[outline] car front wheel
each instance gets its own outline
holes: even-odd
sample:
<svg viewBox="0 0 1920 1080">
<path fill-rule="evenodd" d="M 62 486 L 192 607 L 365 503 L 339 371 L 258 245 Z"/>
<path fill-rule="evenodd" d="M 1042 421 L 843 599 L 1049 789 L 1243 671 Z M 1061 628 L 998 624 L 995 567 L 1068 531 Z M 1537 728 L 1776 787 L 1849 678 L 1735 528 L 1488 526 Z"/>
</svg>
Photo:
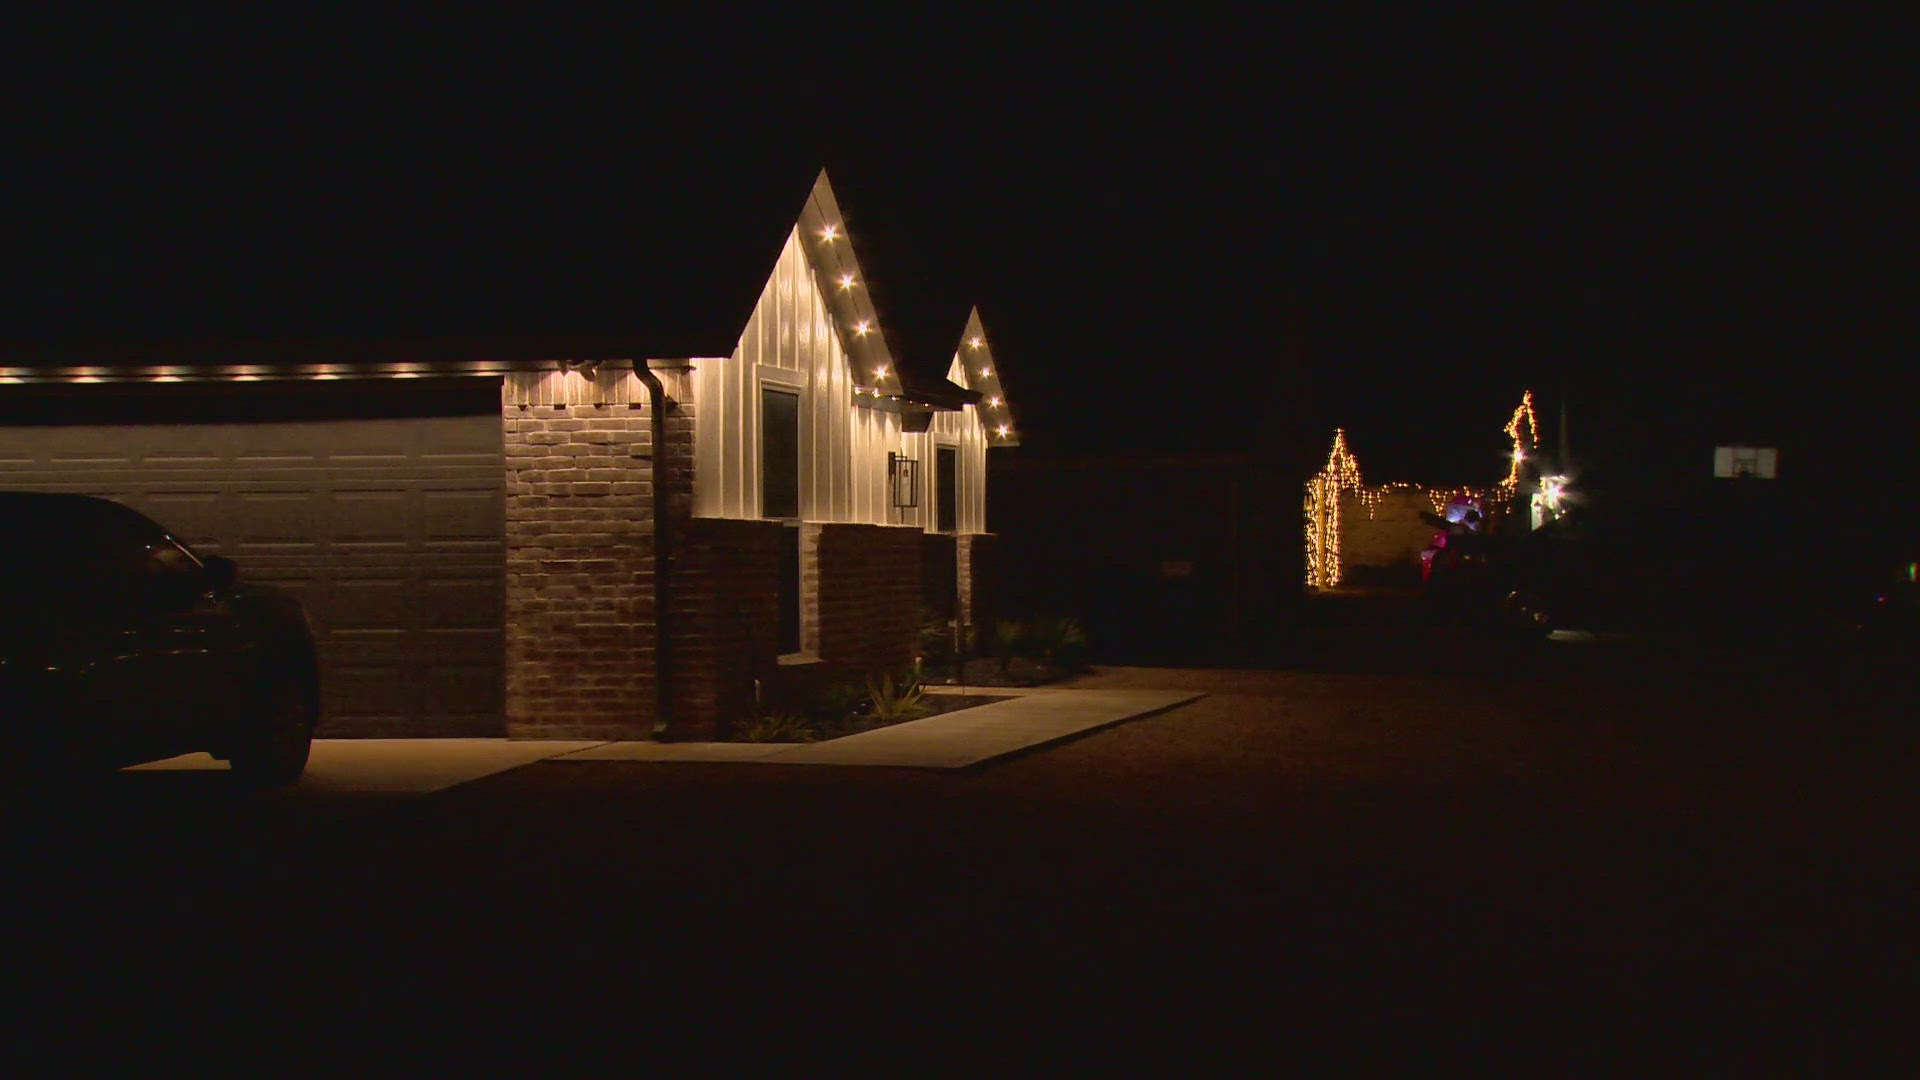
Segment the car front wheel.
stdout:
<svg viewBox="0 0 1920 1080">
<path fill-rule="evenodd" d="M 318 718 L 314 692 L 301 679 L 283 679 L 266 692 L 254 725 L 231 755 L 231 768 L 237 780 L 252 788 L 279 788 L 293 783 L 303 773 L 309 759 L 313 733 Z"/>
</svg>

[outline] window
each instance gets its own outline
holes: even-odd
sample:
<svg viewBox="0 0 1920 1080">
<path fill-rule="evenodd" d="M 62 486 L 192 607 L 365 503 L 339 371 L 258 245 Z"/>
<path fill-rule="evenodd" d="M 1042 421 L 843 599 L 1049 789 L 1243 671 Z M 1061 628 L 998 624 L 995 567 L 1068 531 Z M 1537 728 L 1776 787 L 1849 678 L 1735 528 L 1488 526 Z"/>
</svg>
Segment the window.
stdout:
<svg viewBox="0 0 1920 1080">
<path fill-rule="evenodd" d="M 950 446 L 937 447 L 936 468 L 938 474 L 937 529 L 942 532 L 957 532 L 957 499 L 958 487 L 957 448 Z"/>
<path fill-rule="evenodd" d="M 1716 447 L 1714 475 L 1719 478 L 1775 479 L 1777 475 L 1777 449 L 1739 446 Z"/>
<path fill-rule="evenodd" d="M 799 482 L 799 394 L 766 386 L 761 389 L 761 457 L 762 518 L 796 519 L 800 516 L 798 492 Z"/>
<path fill-rule="evenodd" d="M 778 558 L 777 627 L 779 654 L 790 654 L 801 650 L 801 575 L 800 571 L 799 440 L 800 395 L 792 390 L 761 386 L 761 517 L 788 522 L 780 531 L 780 550 Z"/>
</svg>

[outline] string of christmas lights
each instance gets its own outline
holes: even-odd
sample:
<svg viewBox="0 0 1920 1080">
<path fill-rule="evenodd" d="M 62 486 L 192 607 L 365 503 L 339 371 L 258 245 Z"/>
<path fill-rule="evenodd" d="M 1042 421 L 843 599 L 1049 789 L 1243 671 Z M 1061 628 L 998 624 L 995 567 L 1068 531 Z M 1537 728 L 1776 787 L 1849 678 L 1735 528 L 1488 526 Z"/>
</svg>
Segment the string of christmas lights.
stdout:
<svg viewBox="0 0 1920 1080">
<path fill-rule="evenodd" d="M 1512 441 L 1512 447 L 1509 474 L 1499 485 L 1509 497 L 1518 487 L 1521 467 L 1528 451 L 1534 449 L 1538 442 L 1538 432 L 1532 392 L 1527 388 L 1520 403 L 1515 409 L 1503 431 Z M 1523 444 L 1519 426 L 1524 418 L 1526 426 L 1526 438 Z"/>
<path fill-rule="evenodd" d="M 990 445 L 1017 445 L 1011 413 L 993 365 L 992 356 L 976 309 L 970 313 L 964 344 L 968 357 L 956 352 L 953 365 L 968 376 L 964 383 L 968 388 L 981 390 L 987 395 L 977 408 L 983 409 L 982 423 Z M 889 377 L 889 365 L 883 363 L 870 368 L 871 386 L 856 377 L 855 396 L 900 397 L 899 393 L 883 392 L 882 385 Z M 837 255 L 830 250 L 836 242 L 849 239 L 839 223 L 829 221 L 816 231 L 821 247 L 837 262 Z M 877 327 L 873 318 L 855 320 L 846 329 L 853 339 L 865 339 L 875 334 Z M 833 278 L 839 290 L 851 295 L 860 283 L 857 274 L 846 270 Z"/>
</svg>

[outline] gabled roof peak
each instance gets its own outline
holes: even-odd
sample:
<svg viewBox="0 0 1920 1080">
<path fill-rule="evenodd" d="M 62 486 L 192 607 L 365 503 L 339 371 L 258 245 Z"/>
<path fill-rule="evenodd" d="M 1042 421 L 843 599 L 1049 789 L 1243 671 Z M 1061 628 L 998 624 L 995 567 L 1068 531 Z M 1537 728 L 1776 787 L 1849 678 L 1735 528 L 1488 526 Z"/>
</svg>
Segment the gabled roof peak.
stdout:
<svg viewBox="0 0 1920 1080">
<path fill-rule="evenodd" d="M 818 173 L 793 229 L 820 293 L 824 297 L 853 372 L 855 384 L 883 396 L 900 394 L 903 389 L 895 353 L 866 287 L 866 279 L 855 255 L 854 246 L 825 168 Z"/>
<path fill-rule="evenodd" d="M 1019 446 L 1019 432 L 1005 388 L 999 365 L 976 306 L 970 312 L 948 372 L 948 381 L 982 394 L 979 414 L 990 446 Z"/>
</svg>

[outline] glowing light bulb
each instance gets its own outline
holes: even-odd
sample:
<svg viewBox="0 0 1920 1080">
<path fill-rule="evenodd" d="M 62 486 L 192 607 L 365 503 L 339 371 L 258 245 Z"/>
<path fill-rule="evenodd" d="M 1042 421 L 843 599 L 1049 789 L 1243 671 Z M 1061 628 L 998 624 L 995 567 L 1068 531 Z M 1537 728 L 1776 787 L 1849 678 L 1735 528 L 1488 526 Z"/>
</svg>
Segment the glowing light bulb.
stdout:
<svg viewBox="0 0 1920 1080">
<path fill-rule="evenodd" d="M 855 276 L 850 273 L 845 273 L 840 276 L 838 280 L 839 287 L 843 290 L 850 290 L 855 280 Z"/>
<path fill-rule="evenodd" d="M 979 375 L 982 377 L 991 377 L 992 374 L 992 370 L 990 366 L 984 366 L 979 369 Z"/>
<path fill-rule="evenodd" d="M 1009 425 L 1001 424 L 997 430 L 999 435 L 1003 437 L 1007 436 L 1011 430 Z"/>
<path fill-rule="evenodd" d="M 968 344 L 970 348 L 977 349 L 981 348 L 984 342 L 982 337 L 974 336 L 968 339 Z"/>
<path fill-rule="evenodd" d="M 855 324 L 854 329 L 855 335 L 864 337 L 871 332 L 871 320 L 862 320 Z"/>
<path fill-rule="evenodd" d="M 987 404 L 991 407 L 997 408 L 1001 406 L 1002 400 L 1000 397 L 996 396 L 988 399 Z"/>
<path fill-rule="evenodd" d="M 830 243 L 839 237 L 839 231 L 837 225 L 832 224 L 828 224 L 821 229 L 819 233 L 822 240 Z"/>
<path fill-rule="evenodd" d="M 884 379 L 887 374 L 887 367 L 883 365 L 872 370 L 876 379 Z"/>
</svg>

